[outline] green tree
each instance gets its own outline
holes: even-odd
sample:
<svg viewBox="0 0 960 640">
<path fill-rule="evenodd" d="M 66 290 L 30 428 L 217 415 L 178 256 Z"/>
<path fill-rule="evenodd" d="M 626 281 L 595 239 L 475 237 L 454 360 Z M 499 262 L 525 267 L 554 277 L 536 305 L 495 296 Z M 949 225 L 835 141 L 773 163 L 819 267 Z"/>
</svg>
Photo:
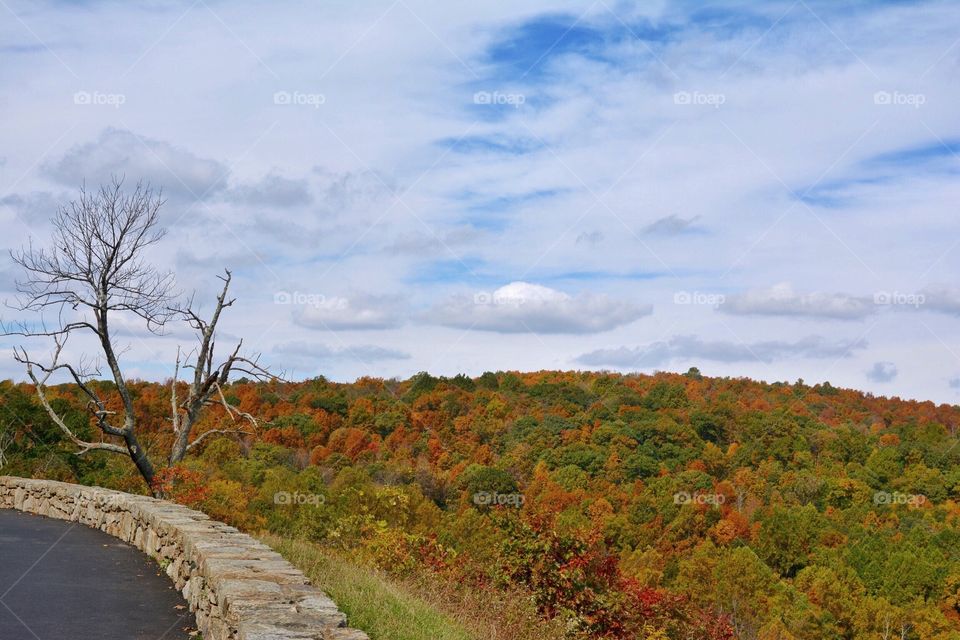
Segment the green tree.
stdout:
<svg viewBox="0 0 960 640">
<path fill-rule="evenodd" d="M 815 549 L 824 529 L 823 518 L 812 504 L 801 507 L 775 507 L 767 516 L 762 519 L 759 539 L 756 545 L 759 556 L 771 567 L 784 577 L 792 577 L 802 568 L 807 565 L 811 554 Z"/>
</svg>

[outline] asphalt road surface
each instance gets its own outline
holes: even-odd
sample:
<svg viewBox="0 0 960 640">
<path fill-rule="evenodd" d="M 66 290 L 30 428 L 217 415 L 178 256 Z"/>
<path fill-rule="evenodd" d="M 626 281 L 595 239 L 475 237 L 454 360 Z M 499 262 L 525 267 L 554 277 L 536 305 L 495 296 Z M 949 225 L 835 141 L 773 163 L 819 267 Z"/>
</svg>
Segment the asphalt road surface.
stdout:
<svg viewBox="0 0 960 640">
<path fill-rule="evenodd" d="M 102 532 L 81 525 L 0 508 L 0 640 L 187 640 L 195 622 L 183 599 L 154 561 L 136 549 Z"/>
</svg>

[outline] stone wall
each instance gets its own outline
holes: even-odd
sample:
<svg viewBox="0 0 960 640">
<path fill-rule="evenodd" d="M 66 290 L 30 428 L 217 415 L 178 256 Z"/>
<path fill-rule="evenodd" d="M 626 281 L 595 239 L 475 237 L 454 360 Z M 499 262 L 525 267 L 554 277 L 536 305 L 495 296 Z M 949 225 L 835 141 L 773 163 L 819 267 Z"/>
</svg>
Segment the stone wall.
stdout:
<svg viewBox="0 0 960 640">
<path fill-rule="evenodd" d="M 266 545 L 228 525 L 212 520 L 204 514 L 170 502 L 93 487 L 87 487 L 52 481 L 0 476 L 0 508 L 10 508 L 93 527 L 135 546 L 156 560 L 179 589 L 196 615 L 197 625 L 206 640 L 369 640 L 363 632 L 346 628 L 346 619 L 330 598 L 310 584 L 304 575 Z"/>
</svg>

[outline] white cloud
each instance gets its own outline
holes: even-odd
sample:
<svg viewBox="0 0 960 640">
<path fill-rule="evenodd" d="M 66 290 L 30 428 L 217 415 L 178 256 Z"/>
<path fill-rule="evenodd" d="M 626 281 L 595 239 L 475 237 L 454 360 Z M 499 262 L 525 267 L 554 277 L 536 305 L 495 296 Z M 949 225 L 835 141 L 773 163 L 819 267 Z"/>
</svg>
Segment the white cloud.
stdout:
<svg viewBox="0 0 960 640">
<path fill-rule="evenodd" d="M 78 189 L 84 182 L 90 189 L 110 181 L 111 177 L 125 177 L 127 181 L 145 180 L 155 188 L 163 187 L 164 194 L 175 195 L 184 200 L 204 199 L 225 188 L 229 170 L 222 164 L 214 160 L 201 158 L 183 148 L 170 143 L 140 136 L 128 130 L 107 127 L 95 141 L 74 146 L 61 159 L 45 166 L 47 174 L 61 184 Z"/>
<path fill-rule="evenodd" d="M 680 235 L 691 232 L 695 229 L 694 225 L 700 216 L 696 216 L 689 218 L 683 218 L 675 214 L 670 215 L 659 219 L 644 227 L 644 232 L 648 234 L 661 235 Z"/>
<path fill-rule="evenodd" d="M 615 300 L 604 294 L 581 293 L 575 296 L 543 286 L 524 282 L 514 282 L 490 292 L 479 292 L 471 296 L 453 296 L 433 308 L 427 317 L 433 322 L 450 327 L 507 333 L 582 334 L 603 332 L 630 323 L 652 312 L 653 307 Z"/>
<path fill-rule="evenodd" d="M 602 241 L 604 237 L 603 233 L 597 229 L 589 232 L 581 232 L 577 237 L 575 241 L 576 244 L 583 244 L 595 245 Z"/>
<path fill-rule="evenodd" d="M 227 321 L 262 350 L 319 335 L 294 319 L 311 308 L 276 306 L 270 298 L 277 289 L 342 293 L 351 310 L 319 310 L 314 320 L 350 327 L 382 327 L 378 340 L 407 349 L 412 357 L 365 368 L 351 358 L 331 359 L 323 373 L 335 379 L 442 368 L 447 372 L 563 367 L 579 354 L 611 345 L 637 345 L 663 336 L 697 334 L 709 346 L 735 333 L 754 343 L 795 344 L 797 317 L 815 334 L 834 337 L 838 319 L 868 315 L 857 295 L 882 289 L 929 293 L 931 314 L 880 306 L 869 324 L 870 346 L 827 367 L 774 349 L 767 364 L 747 359 L 711 366 L 723 374 L 808 379 L 829 373 L 833 382 L 911 397 L 957 400 L 943 382 L 957 376 L 955 359 L 931 331 L 950 341 L 960 297 L 927 285 L 956 280 L 960 250 L 953 248 L 960 185 L 949 171 L 960 130 L 954 107 L 960 100 L 950 48 L 960 27 L 960 10 L 949 4 L 860 3 L 850 11 L 824 3 L 816 10 L 834 33 L 799 5 L 774 26 L 788 6 L 719 3 L 723 29 L 683 3 L 597 4 L 555 48 L 527 35 L 548 21 L 562 31 L 584 13 L 572 0 L 452 4 L 410 0 L 391 11 L 379 3 L 320 3 L 305 20 L 303 5 L 277 3 L 268 22 L 247 2 L 212 6 L 223 20 L 173 4 L 93 3 L 87 12 L 16 0 L 9 5 L 52 50 L 0 51 L 4 136 L 2 176 L 7 190 L 24 199 L 0 209 L 7 247 L 24 245 L 46 206 L 28 207 L 32 193 L 74 193 L 81 180 L 121 169 L 129 181 L 144 176 L 167 189 L 166 219 L 183 219 L 150 257 L 174 269 L 184 290 L 209 290 L 212 272 L 234 264 L 238 305 Z M 713 305 L 658 305 L 650 319 L 629 323 L 643 301 L 669 300 L 674 291 L 757 292 L 776 282 L 793 283 L 787 299 L 759 301 L 749 313 L 716 314 Z M 448 295 L 518 278 L 570 293 L 570 301 L 542 301 L 539 311 L 454 304 Z M 346 291 L 404 292 L 393 323 L 378 304 L 355 301 Z M 123 106 L 76 105 L 71 97 L 76 89 L 125 95 Z M 903 374 L 883 386 L 864 377 L 873 362 L 895 359 Z M 325 94 L 322 106 L 274 105 L 277 90 Z M 926 95 L 922 107 L 874 103 L 877 90 Z M 522 105 L 476 105 L 476 91 L 524 94 Z M 490 56 L 494 42 L 530 62 L 545 57 L 529 74 L 513 60 Z M 452 327 L 483 325 L 490 331 L 443 329 L 429 313 L 407 314 L 406 309 L 439 309 Z M 583 303 L 578 290 L 605 292 L 607 301 Z M 889 159 L 912 149 L 933 149 L 928 158 Z M 697 104 L 696 94 L 723 94 L 721 105 Z M 653 34 L 640 44 L 619 19 Z M 531 340 L 522 323 L 557 331 Z M 204 206 L 190 209 L 188 200 L 210 187 Z M 14 19 L 5 36 L 30 39 Z M 676 104 L 674 93 L 689 91 L 691 104 Z M 144 32 L 157 42 L 144 56 Z M 924 82 L 917 83 L 917 61 L 923 61 Z"/>
<path fill-rule="evenodd" d="M 770 288 L 750 291 L 744 293 L 725 296 L 724 302 L 718 307 L 721 311 L 732 314 L 831 318 L 848 320 L 861 319 L 876 312 L 876 307 L 871 299 L 836 293 L 813 292 L 809 293 L 797 293 L 789 283 L 781 283 Z"/>
<path fill-rule="evenodd" d="M 867 348 L 865 340 L 829 340 L 820 336 L 809 336 L 792 342 L 779 340 L 744 343 L 725 341 L 708 341 L 695 336 L 674 336 L 668 340 L 655 342 L 642 347 L 622 347 L 597 350 L 583 354 L 576 361 L 585 365 L 598 367 L 609 366 L 626 369 L 655 367 L 679 360 L 686 361 L 704 360 L 722 362 L 760 362 L 767 363 L 779 360 L 795 358 L 820 359 L 834 359 L 850 357 L 856 351 Z"/>
<path fill-rule="evenodd" d="M 365 344 L 333 347 L 319 343 L 307 341 L 291 341 L 274 346 L 272 353 L 278 356 L 283 356 L 284 361 L 289 362 L 291 358 L 301 364 L 310 363 L 317 365 L 333 360 L 355 359 L 365 362 L 370 362 L 386 360 L 402 360 L 409 359 L 410 355 L 399 350 Z"/>
<path fill-rule="evenodd" d="M 298 298 L 299 294 L 283 292 L 274 298 L 282 304 L 291 304 L 296 306 L 293 317 L 296 324 L 304 327 L 321 330 L 375 330 L 392 328 L 400 325 L 403 320 L 402 300 L 396 296 L 357 295 L 348 297 L 315 295 L 306 294 Z M 287 301 L 285 295 L 293 296 Z"/>
<path fill-rule="evenodd" d="M 47 191 L 36 191 L 26 194 L 10 194 L 0 199 L 0 206 L 10 207 L 15 213 L 19 220 L 30 226 L 40 225 L 49 222 L 56 214 L 59 206 L 66 206 L 69 202 L 69 197 L 65 195 L 57 196 Z"/>
<path fill-rule="evenodd" d="M 960 288 L 957 288 L 944 285 L 935 285 L 923 289 L 920 293 L 923 297 L 923 302 L 916 307 L 956 315 L 960 315 Z"/>
<path fill-rule="evenodd" d="M 872 381 L 880 383 L 884 383 L 892 381 L 898 374 L 898 369 L 894 363 L 890 362 L 875 362 L 871 368 L 866 373 L 867 377 Z"/>
<path fill-rule="evenodd" d="M 307 181 L 302 179 L 292 179 L 271 172 L 253 184 L 241 185 L 230 190 L 228 194 L 228 199 L 235 202 L 257 206 L 262 206 L 282 208 L 290 208 L 309 204 L 313 200 Z"/>
<path fill-rule="evenodd" d="M 225 269 L 234 269 L 246 267 L 256 267 L 263 264 L 270 258 L 266 255 L 243 247 L 234 247 L 226 246 L 204 251 L 192 251 L 181 248 L 176 251 L 175 256 L 177 269 L 192 270 L 201 270 L 208 275 L 218 273 Z"/>
<path fill-rule="evenodd" d="M 481 239 L 482 233 L 475 229 L 468 227 L 461 227 L 445 233 L 431 232 L 413 232 L 405 233 L 388 244 L 384 249 L 388 253 L 401 255 L 406 254 L 422 256 L 448 252 L 471 242 L 476 242 Z"/>
<path fill-rule="evenodd" d="M 410 359 L 410 355 L 403 351 L 371 344 L 345 345 L 332 346 L 308 340 L 293 340 L 275 345 L 271 353 L 271 359 L 283 368 L 284 375 L 294 377 L 305 377 L 319 374 L 328 375 L 330 370 L 342 367 L 350 367 L 357 371 L 367 375 L 376 375 L 389 363 L 401 363 Z"/>
</svg>

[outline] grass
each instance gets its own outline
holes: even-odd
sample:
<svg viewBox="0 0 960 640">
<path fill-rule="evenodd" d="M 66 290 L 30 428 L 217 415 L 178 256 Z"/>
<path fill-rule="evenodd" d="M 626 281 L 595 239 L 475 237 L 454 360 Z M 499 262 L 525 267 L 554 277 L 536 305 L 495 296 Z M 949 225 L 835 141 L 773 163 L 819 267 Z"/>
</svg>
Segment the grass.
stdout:
<svg viewBox="0 0 960 640">
<path fill-rule="evenodd" d="M 374 570 L 356 565 L 333 555 L 314 544 L 265 535 L 263 540 L 304 572 L 315 584 L 329 595 L 347 616 L 349 626 L 363 630 L 374 640 L 480 640 L 450 617 L 438 611 L 423 600 L 386 580 L 384 576 Z"/>
<path fill-rule="evenodd" d="M 338 553 L 312 543 L 265 534 L 260 538 L 306 574 L 315 585 L 327 593 L 347 616 L 349 626 L 363 630 L 374 640 L 559 640 L 564 637 L 559 623 L 545 621 L 538 616 L 528 600 L 518 595 L 472 590 L 429 577 L 417 579 L 399 579 L 354 562 Z"/>
</svg>

